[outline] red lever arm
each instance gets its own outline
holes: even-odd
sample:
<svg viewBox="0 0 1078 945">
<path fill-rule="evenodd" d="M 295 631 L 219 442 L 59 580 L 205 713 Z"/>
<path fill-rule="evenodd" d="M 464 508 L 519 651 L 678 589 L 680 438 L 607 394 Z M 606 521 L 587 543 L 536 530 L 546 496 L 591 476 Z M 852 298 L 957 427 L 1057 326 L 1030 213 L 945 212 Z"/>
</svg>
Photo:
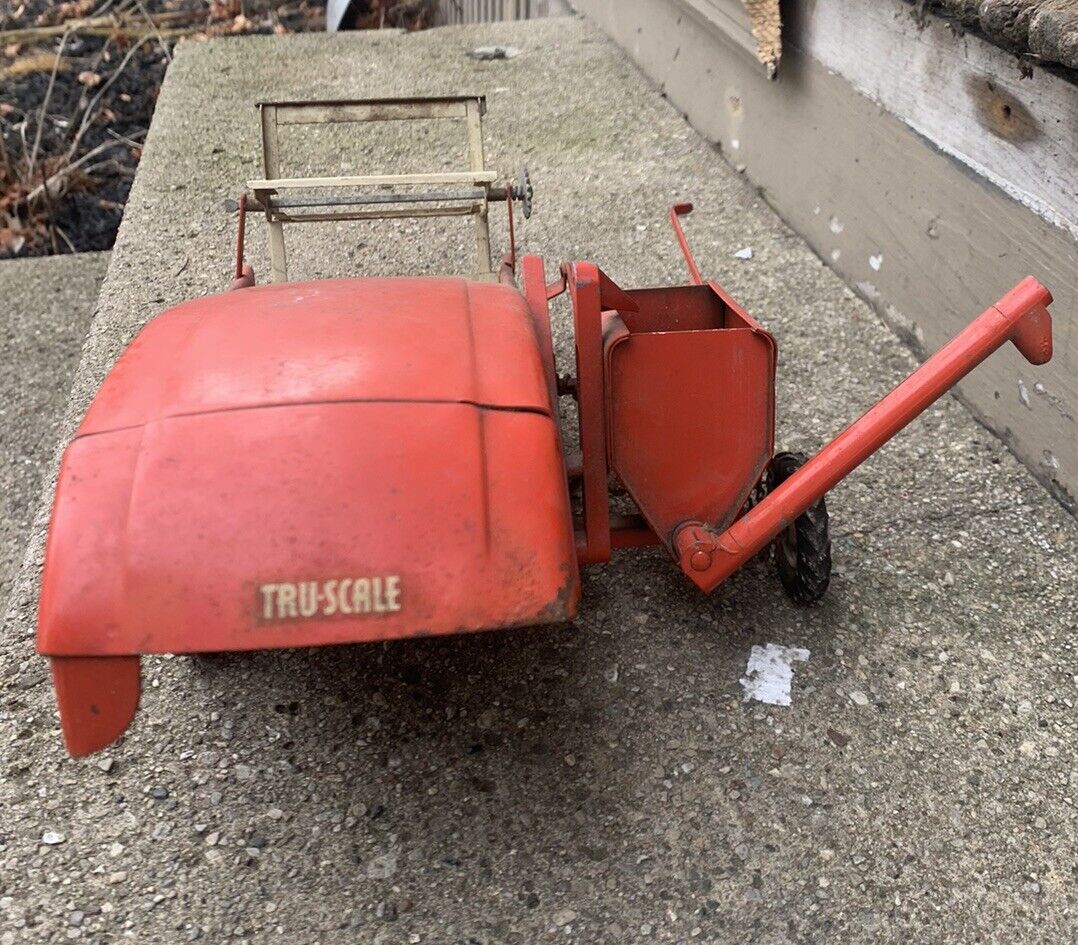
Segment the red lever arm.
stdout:
<svg viewBox="0 0 1078 945">
<path fill-rule="evenodd" d="M 687 202 L 675 204 L 671 209 L 669 216 L 670 222 L 689 271 L 692 284 L 702 286 L 703 282 L 700 271 L 689 246 L 680 222 L 679 217 L 691 213 L 693 209 L 693 204 Z"/>
</svg>

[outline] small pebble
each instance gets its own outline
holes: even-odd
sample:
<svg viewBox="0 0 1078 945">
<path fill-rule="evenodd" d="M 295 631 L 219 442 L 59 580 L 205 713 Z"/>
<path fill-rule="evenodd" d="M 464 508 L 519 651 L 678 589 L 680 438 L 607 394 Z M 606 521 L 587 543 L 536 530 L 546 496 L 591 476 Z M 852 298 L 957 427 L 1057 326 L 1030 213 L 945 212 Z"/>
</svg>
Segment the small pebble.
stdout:
<svg viewBox="0 0 1078 945">
<path fill-rule="evenodd" d="M 561 928 L 575 920 L 576 916 L 575 910 L 567 909 L 562 909 L 554 913 L 552 920 L 556 927 Z"/>
<path fill-rule="evenodd" d="M 832 728 L 827 728 L 827 737 L 839 748 L 843 748 L 848 744 L 849 740 L 848 736 Z"/>
</svg>

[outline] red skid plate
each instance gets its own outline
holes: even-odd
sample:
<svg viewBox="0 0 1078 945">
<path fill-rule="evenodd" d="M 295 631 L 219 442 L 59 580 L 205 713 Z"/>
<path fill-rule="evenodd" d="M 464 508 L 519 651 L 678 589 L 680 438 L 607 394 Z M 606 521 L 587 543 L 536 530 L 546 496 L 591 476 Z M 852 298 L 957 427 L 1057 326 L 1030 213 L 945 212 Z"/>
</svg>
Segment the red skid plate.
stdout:
<svg viewBox="0 0 1078 945">
<path fill-rule="evenodd" d="M 50 662 L 65 744 L 70 754 L 77 757 L 97 751 L 114 741 L 126 728 L 136 712 L 140 695 L 140 659 L 136 656 L 126 657 L 53 657 Z"/>
</svg>

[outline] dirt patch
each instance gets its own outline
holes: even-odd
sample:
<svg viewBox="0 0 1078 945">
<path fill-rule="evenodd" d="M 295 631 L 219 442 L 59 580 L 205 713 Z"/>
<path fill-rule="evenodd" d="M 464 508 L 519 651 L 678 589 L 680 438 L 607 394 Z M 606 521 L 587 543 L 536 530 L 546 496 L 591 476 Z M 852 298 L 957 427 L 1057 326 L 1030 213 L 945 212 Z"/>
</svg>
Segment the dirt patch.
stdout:
<svg viewBox="0 0 1078 945">
<path fill-rule="evenodd" d="M 82 0 L 57 4 L 42 0 L 7 5 L 0 22 L 0 258 L 106 249 L 112 247 L 162 81 L 175 44 L 219 36 L 323 30 L 325 4 L 312 0 L 284 3 L 262 0 Z"/>
</svg>

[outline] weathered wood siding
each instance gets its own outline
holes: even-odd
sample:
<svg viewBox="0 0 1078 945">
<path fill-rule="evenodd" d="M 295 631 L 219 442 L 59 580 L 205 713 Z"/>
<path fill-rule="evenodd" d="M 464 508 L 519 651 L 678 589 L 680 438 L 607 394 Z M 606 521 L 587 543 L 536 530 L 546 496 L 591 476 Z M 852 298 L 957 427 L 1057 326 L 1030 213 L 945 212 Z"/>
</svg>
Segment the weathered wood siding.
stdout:
<svg viewBox="0 0 1078 945">
<path fill-rule="evenodd" d="M 566 0 L 440 0 L 438 14 L 438 25 L 448 25 L 531 19 L 543 17 L 561 15 L 572 12 Z"/>
</svg>

